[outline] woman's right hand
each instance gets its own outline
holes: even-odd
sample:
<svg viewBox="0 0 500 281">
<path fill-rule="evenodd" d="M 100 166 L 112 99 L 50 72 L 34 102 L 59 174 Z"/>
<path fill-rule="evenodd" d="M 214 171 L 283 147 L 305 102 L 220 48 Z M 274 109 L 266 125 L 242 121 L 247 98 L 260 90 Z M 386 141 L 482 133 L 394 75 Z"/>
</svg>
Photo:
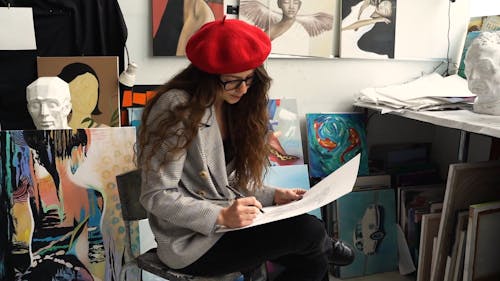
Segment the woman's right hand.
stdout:
<svg viewBox="0 0 500 281">
<path fill-rule="evenodd" d="M 234 200 L 232 204 L 228 207 L 221 210 L 217 219 L 217 224 L 222 225 L 229 228 L 234 228 L 243 227 L 251 224 L 260 211 L 258 210 L 262 208 L 262 205 L 255 197 L 251 196 Z"/>
</svg>

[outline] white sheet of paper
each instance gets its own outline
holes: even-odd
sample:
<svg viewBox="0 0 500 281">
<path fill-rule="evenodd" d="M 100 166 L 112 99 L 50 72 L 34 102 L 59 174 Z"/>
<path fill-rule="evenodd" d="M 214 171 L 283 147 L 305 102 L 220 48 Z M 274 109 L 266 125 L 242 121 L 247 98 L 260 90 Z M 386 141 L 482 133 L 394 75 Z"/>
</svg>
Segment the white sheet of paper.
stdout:
<svg viewBox="0 0 500 281">
<path fill-rule="evenodd" d="M 352 191 L 357 177 L 360 161 L 360 156 L 359 154 L 312 187 L 306 192 L 301 200 L 295 201 L 284 205 L 264 207 L 264 213 L 258 215 L 252 224 L 248 226 L 240 228 L 220 228 L 215 232 L 224 232 L 247 228 L 280 220 L 303 214 L 325 205 Z"/>
<path fill-rule="evenodd" d="M 415 99 L 430 97 L 472 97 L 477 96 L 470 92 L 467 84 L 467 80 L 457 75 L 452 75 L 447 77 L 443 77 L 437 73 L 430 74 L 406 83 L 378 88 L 374 89 L 382 95 L 402 101 L 407 101 Z"/>
<path fill-rule="evenodd" d="M 17 8 L 12 7 L 8 8 L 4 7 L 0 7 L 0 39 L 0 50 L 36 50 L 36 44 L 32 8 Z"/>
</svg>

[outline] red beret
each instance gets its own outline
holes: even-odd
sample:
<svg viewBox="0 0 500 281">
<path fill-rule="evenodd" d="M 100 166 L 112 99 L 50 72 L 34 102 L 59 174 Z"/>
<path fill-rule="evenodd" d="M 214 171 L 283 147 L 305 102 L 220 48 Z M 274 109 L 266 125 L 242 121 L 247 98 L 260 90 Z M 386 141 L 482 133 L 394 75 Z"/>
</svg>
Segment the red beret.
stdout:
<svg viewBox="0 0 500 281">
<path fill-rule="evenodd" d="M 236 19 L 225 19 L 225 15 L 222 20 L 217 20 L 204 24 L 189 40 L 186 46 L 186 55 L 193 65 L 207 73 L 218 74 L 238 73 L 255 68 L 263 64 L 270 52 L 271 48 L 271 42 L 269 36 L 257 27 Z"/>
</svg>

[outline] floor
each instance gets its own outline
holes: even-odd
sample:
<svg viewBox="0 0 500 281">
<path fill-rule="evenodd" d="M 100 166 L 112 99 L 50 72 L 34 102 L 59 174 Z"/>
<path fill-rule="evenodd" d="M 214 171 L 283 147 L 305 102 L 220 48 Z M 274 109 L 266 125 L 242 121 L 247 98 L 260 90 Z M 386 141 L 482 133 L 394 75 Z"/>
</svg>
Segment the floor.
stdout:
<svg viewBox="0 0 500 281">
<path fill-rule="evenodd" d="M 366 276 L 354 278 L 344 279 L 337 279 L 332 276 L 329 277 L 330 281 L 344 280 L 353 281 L 413 281 L 417 279 L 413 276 L 409 275 L 410 276 L 404 276 L 399 274 L 399 272 L 386 272 L 388 273 L 383 273 Z"/>
<path fill-rule="evenodd" d="M 413 276 L 403 276 L 398 273 L 400 272 L 388 272 L 386 273 L 376 274 L 362 277 L 345 279 L 337 279 L 330 275 L 330 281 L 414 281 L 417 279 Z M 148 281 L 166 281 L 166 280 L 146 272 L 143 272 L 143 279 L 141 280 Z"/>
</svg>

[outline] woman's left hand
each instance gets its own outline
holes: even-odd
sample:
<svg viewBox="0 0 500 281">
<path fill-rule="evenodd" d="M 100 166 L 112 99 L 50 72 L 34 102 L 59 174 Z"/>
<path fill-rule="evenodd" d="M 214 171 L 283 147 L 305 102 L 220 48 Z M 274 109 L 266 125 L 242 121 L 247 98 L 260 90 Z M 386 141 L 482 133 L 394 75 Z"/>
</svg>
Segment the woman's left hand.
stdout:
<svg viewBox="0 0 500 281">
<path fill-rule="evenodd" d="M 306 190 L 298 188 L 290 189 L 280 188 L 276 188 L 276 190 L 274 196 L 274 201 L 276 205 L 281 205 L 289 203 L 293 201 L 300 200 L 305 192 L 306 192 Z"/>
</svg>

